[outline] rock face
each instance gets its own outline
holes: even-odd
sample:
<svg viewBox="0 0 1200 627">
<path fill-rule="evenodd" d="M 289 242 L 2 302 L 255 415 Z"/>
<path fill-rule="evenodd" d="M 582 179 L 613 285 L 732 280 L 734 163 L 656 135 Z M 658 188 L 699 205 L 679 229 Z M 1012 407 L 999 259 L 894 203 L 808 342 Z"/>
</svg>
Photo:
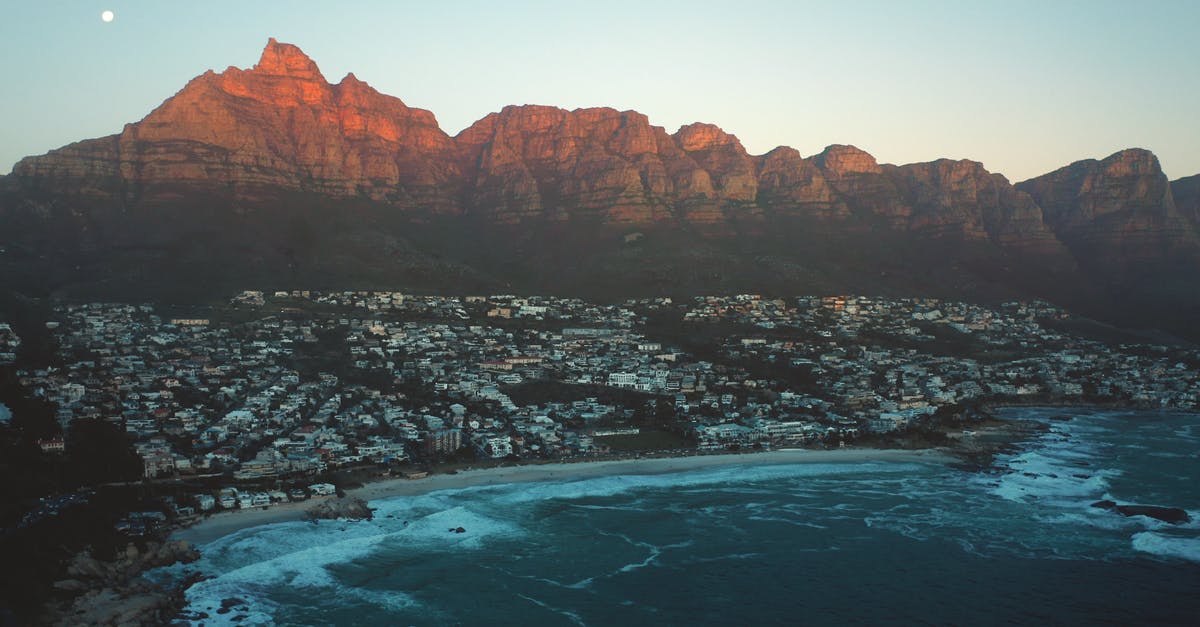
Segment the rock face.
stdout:
<svg viewBox="0 0 1200 627">
<path fill-rule="evenodd" d="M 811 217 L 826 221 L 842 221 L 850 215 L 849 208 L 841 194 L 830 182 L 826 174 L 814 159 L 804 159 L 796 149 L 780 146 L 758 159 L 759 170 L 757 203 L 766 212 L 780 216 Z"/>
<path fill-rule="evenodd" d="M 1152 153 L 1136 149 L 1077 163 L 1015 186 L 973 161 L 942 160 L 899 166 L 883 164 L 856 146 L 834 145 L 807 159 L 788 146 L 751 156 L 736 137 L 711 124 L 689 124 L 671 134 L 636 111 L 511 106 L 486 116 L 452 138 L 440 129 L 433 114 L 380 93 L 351 74 L 332 85 L 300 49 L 271 39 L 254 67 L 204 73 L 120 134 L 80 142 L 20 162 L 0 185 L 0 242 L 35 258 L 65 259 L 59 282 L 93 280 L 78 275 L 117 254 L 93 279 L 106 282 L 129 267 L 203 267 L 218 249 L 230 267 L 223 273 L 244 283 L 250 271 L 267 283 L 286 278 L 309 288 L 318 268 L 337 286 L 368 269 L 390 286 L 412 279 L 440 289 L 449 274 L 473 285 L 508 286 L 519 278 L 536 291 L 637 272 L 655 289 L 679 286 L 680 272 L 702 289 L 873 290 L 978 297 L 1033 295 L 1095 304 L 1121 298 L 1146 268 L 1175 273 L 1170 309 L 1200 308 L 1200 296 L 1188 301 L 1187 278 L 1200 264 L 1200 177 L 1168 183 Z M 41 286 L 46 267 L 13 267 Z M 125 280 L 141 291 L 145 272 Z"/>
<path fill-rule="evenodd" d="M 161 543 L 150 542 L 142 549 L 131 543 L 126 548 L 124 552 L 111 562 L 100 561 L 85 552 L 76 556 L 68 566 L 67 574 L 77 579 L 97 581 L 104 584 L 113 585 L 122 584 L 146 570 L 179 562 L 190 563 L 199 558 L 199 553 L 188 543 L 181 540 Z"/>
<path fill-rule="evenodd" d="M 990 240 L 1001 246 L 1055 252 L 1056 245 L 1033 202 L 977 163 L 944 161 L 900 167 L 881 166 L 869 154 L 851 146 L 832 146 L 809 160 L 786 146 L 760 157 L 750 156 L 736 137 L 711 124 L 690 124 L 671 135 L 638 112 L 599 108 L 570 111 L 547 106 L 511 106 L 487 116 L 451 139 L 439 128 L 433 114 L 381 94 L 352 75 L 329 85 L 314 62 L 295 46 L 270 40 L 255 67 L 205 73 L 119 135 L 81 142 L 17 163 L 13 176 L 29 189 L 116 200 L 124 209 L 203 198 L 240 208 L 279 201 L 281 191 L 382 202 L 413 218 L 447 214 L 464 215 L 495 224 L 580 222 L 620 227 L 668 223 L 713 226 L 778 217 L 840 222 L 854 215 L 881 218 L 898 230 Z"/>
<path fill-rule="evenodd" d="M 1181 216 L 1190 221 L 1193 226 L 1200 226 L 1200 174 L 1171 182 L 1171 191 L 1176 203 L 1177 208 Z"/>
<path fill-rule="evenodd" d="M 571 111 L 541 106 L 510 106 L 475 123 L 455 137 L 469 178 L 467 182 L 469 212 L 493 223 L 512 224 L 532 220 L 559 222 L 572 219 L 613 224 L 644 224 L 666 219 L 670 213 L 663 200 L 685 189 L 689 173 L 699 168 L 691 164 L 660 127 L 652 127 L 644 115 L 631 111 L 621 112 L 610 109 L 583 109 Z"/>
<path fill-rule="evenodd" d="M 498 223 L 513 224 L 529 220 L 574 221 L 620 226 L 653 224 L 671 220 L 707 225 L 724 220 L 726 206 L 755 201 L 758 184 L 756 164 L 737 139 L 714 126 L 701 124 L 685 126 L 673 137 L 638 112 L 599 108 L 570 111 L 544 106 L 512 106 L 484 118 L 454 138 L 467 165 L 470 211 Z"/>
<path fill-rule="evenodd" d="M 852 146 L 834 145 L 811 159 L 841 207 L 840 212 L 881 218 L 893 228 L 935 237 L 951 237 L 980 241 L 989 240 L 998 245 L 1018 251 L 1061 256 L 1066 252 L 1044 222 L 1041 210 L 1027 194 L 1018 191 L 1001 175 L 989 173 L 980 163 L 964 160 L 960 161 L 944 160 L 900 166 L 880 166 L 871 155 Z"/>
<path fill-rule="evenodd" d="M 1193 222 L 1185 218 L 1176 206 L 1170 185 L 1155 156 L 1146 150 L 1128 149 L 1114 154 L 1100 161 L 1090 160 L 1080 161 L 1040 177 L 1018 184 L 1017 188 L 1028 193 L 1042 207 L 1046 221 L 1062 241 L 1077 255 L 1107 269 L 1119 269 L 1132 264 L 1181 256 L 1195 256 L 1200 247 L 1200 240 Z"/>
<path fill-rule="evenodd" d="M 325 500 L 305 510 L 306 517 L 311 520 L 330 519 L 361 519 L 370 520 L 373 516 L 373 511 L 364 500 L 357 498 L 340 498 Z"/>
<path fill-rule="evenodd" d="M 236 203 L 275 198 L 277 189 L 313 192 L 334 197 L 364 197 L 390 199 L 436 211 L 444 208 L 445 188 L 458 180 L 459 172 L 451 157 L 453 144 L 429 111 L 410 108 L 397 98 L 383 95 L 350 74 L 335 86 L 327 82 L 315 64 L 296 47 L 270 40 L 258 64 L 247 71 L 232 67 L 221 73 L 208 72 L 196 78 L 138 123 L 127 125 L 121 134 L 77 143 L 47 155 L 23 160 L 14 168 L 14 175 L 34 188 L 89 195 L 111 195 L 128 206 L 143 202 L 169 202 L 195 192 Z"/>
<path fill-rule="evenodd" d="M 54 625 L 159 625 L 169 623 L 183 605 L 183 590 L 191 583 L 187 581 L 181 589 L 167 589 L 140 576 L 143 571 L 180 562 L 189 563 L 199 559 L 199 554 L 190 544 L 180 541 L 159 543 L 150 542 L 141 550 L 131 543 L 115 561 L 107 562 L 98 560 L 85 552 L 76 556 L 67 567 L 68 578 L 54 583 L 55 589 L 74 596 L 50 606 L 47 618 Z"/>
</svg>

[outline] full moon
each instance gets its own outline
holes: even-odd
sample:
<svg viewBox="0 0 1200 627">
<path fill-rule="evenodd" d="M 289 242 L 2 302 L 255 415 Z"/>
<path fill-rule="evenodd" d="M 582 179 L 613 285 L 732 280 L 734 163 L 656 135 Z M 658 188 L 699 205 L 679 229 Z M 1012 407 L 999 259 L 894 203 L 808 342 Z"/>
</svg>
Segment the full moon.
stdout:
<svg viewBox="0 0 1200 627">
<path fill-rule="evenodd" d="M 101 13 L 101 17 L 102 21 L 107 22 L 112 22 L 115 16 L 114 12 L 110 10 L 106 10 Z"/>
</svg>

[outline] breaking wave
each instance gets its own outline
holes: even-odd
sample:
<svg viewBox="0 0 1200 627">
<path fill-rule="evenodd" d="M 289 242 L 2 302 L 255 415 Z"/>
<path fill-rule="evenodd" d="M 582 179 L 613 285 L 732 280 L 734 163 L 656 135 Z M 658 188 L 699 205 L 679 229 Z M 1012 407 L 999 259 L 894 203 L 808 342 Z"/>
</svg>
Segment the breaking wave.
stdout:
<svg viewBox="0 0 1200 627">
<path fill-rule="evenodd" d="M 878 551 L 907 546 L 940 548 L 929 554 L 955 560 L 1073 560 L 1103 568 L 1108 561 L 1133 559 L 1164 564 L 1200 561 L 1200 523 L 1173 525 L 1142 516 L 1127 517 L 1091 505 L 1099 499 L 1153 504 L 1179 491 L 1166 479 L 1141 491 L 1159 475 L 1146 465 L 1190 463 L 1151 454 L 1185 455 L 1193 431 L 1169 422 L 1130 434 L 1109 414 L 1094 412 L 1072 420 L 1053 422 L 1050 430 L 1020 450 L 997 460 L 997 472 L 977 476 L 929 462 L 886 461 L 725 466 L 670 474 L 613 476 L 474 487 L 374 501 L 374 520 L 276 524 L 243 530 L 202 546 L 202 560 L 193 566 L 211 577 L 186 591 L 193 623 L 255 625 L 287 623 L 432 624 L 476 622 L 496 610 L 503 616 L 576 623 L 678 620 L 703 598 L 663 607 L 640 594 L 683 580 L 720 589 L 757 578 L 762 567 L 790 569 L 792 562 L 822 564 L 836 572 L 843 560 L 878 560 Z M 461 589 L 472 585 L 473 596 L 464 600 Z M 1173 505 L 1198 510 L 1200 504 L 1185 502 Z"/>
</svg>

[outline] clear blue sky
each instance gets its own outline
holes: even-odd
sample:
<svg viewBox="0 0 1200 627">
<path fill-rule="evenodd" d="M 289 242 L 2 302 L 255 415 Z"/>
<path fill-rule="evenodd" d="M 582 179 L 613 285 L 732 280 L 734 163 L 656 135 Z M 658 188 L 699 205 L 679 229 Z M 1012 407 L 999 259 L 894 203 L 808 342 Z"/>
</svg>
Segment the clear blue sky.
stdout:
<svg viewBox="0 0 1200 627">
<path fill-rule="evenodd" d="M 758 155 L 784 143 L 809 156 L 831 143 L 853 143 L 884 162 L 907 163 L 945 157 L 974 159 L 1017 182 L 1083 158 L 1101 158 L 1128 146 L 1154 150 L 1171 178 L 1200 173 L 1200 30 L 1200 0 L 1017 0 L 921 1 L 686 0 L 357 2 L 242 0 L 135 0 L 5 2 L 0 25 L 0 53 L 5 89 L 0 102 L 0 174 L 24 155 L 39 154 L 73 141 L 111 134 L 142 117 L 204 70 L 253 66 L 269 36 L 298 45 L 313 57 L 332 83 L 351 71 L 381 91 L 433 112 L 451 135 L 506 104 L 545 104 L 566 107 L 608 106 L 641 111 L 670 132 L 691 121 L 711 122 L 738 136 L 750 152 Z M 117 13 L 111 24 L 99 19 L 104 8 Z"/>
</svg>

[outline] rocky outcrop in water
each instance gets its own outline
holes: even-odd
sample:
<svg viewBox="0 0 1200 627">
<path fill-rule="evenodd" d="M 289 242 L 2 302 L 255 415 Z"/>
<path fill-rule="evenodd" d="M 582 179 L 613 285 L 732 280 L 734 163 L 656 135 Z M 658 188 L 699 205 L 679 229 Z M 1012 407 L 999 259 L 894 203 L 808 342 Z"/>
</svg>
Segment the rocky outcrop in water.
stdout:
<svg viewBox="0 0 1200 627">
<path fill-rule="evenodd" d="M 1092 507 L 1111 510 L 1127 517 L 1138 516 L 1144 516 L 1172 524 L 1181 524 L 1190 522 L 1191 518 L 1187 511 L 1180 508 L 1142 505 L 1120 505 L 1110 500 L 1102 500 L 1092 504 Z"/>
<path fill-rule="evenodd" d="M 310 520 L 333 519 L 369 520 L 373 518 L 373 511 L 363 499 L 355 497 L 342 497 L 323 501 L 305 510 L 305 517 Z"/>
</svg>

